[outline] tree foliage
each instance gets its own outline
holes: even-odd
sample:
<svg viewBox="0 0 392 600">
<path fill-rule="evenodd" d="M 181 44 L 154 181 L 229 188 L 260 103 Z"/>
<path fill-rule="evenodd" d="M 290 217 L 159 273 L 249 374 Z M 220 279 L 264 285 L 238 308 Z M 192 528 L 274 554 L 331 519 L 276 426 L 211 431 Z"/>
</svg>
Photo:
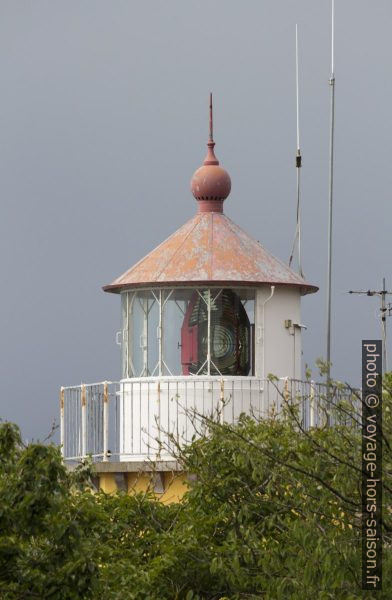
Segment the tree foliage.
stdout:
<svg viewBox="0 0 392 600">
<path fill-rule="evenodd" d="M 342 424 L 303 431 L 295 405 L 286 404 L 284 418 L 270 418 L 258 422 L 243 415 L 235 427 L 208 420 L 208 434 L 178 453 L 186 472 L 193 474 L 184 501 L 166 507 L 149 494 L 134 495 L 93 493 L 90 483 L 90 466 L 70 471 L 63 466 L 58 448 L 53 445 L 32 444 L 23 447 L 17 426 L 5 422 L 0 428 L 0 598 L 11 600 L 30 598 L 54 599 L 95 598 L 142 600 L 255 599 L 283 600 L 378 598 L 389 598 L 392 587 L 392 557 L 391 548 L 392 514 L 391 489 L 392 378 L 387 378 L 384 402 L 383 561 L 384 592 L 361 592 L 361 447 L 360 430 L 351 406 L 341 403 L 336 407 Z"/>
</svg>

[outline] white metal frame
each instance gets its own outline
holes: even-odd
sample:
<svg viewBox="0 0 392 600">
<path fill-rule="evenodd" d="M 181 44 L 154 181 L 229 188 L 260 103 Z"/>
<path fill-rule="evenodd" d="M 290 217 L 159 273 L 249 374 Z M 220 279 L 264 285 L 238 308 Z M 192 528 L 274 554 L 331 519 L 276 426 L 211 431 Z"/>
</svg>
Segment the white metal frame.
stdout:
<svg viewBox="0 0 392 600">
<path fill-rule="evenodd" d="M 123 346 L 122 350 L 123 362 L 123 376 L 128 377 L 139 377 L 164 376 L 164 368 L 169 375 L 173 374 L 165 359 L 164 350 L 164 308 L 176 289 L 186 290 L 190 289 L 196 291 L 207 307 L 208 322 L 207 327 L 207 359 L 199 369 L 196 375 L 200 375 L 207 364 L 207 375 L 211 375 L 211 364 L 221 376 L 220 371 L 211 359 L 211 312 L 214 308 L 214 303 L 225 288 L 219 286 L 206 288 L 178 286 L 179 287 L 145 288 L 123 292 L 126 299 L 122 317 L 123 321 L 122 326 L 122 342 Z M 143 351 L 143 366 L 140 372 L 136 374 L 131 347 L 133 334 L 132 330 L 133 308 L 136 297 L 142 309 L 144 317 L 143 326 L 143 332 L 140 337 L 140 347 Z M 148 316 L 156 301 L 159 308 L 159 318 L 157 330 L 158 356 L 158 361 L 151 373 L 148 368 L 148 335 L 149 331 Z M 256 288 L 242 286 L 239 288 L 233 287 L 229 289 L 238 290 L 251 290 L 254 295 L 254 318 L 256 322 Z M 145 299 L 147 306 L 137 294 L 141 292 L 149 292 L 154 301 L 148 308 L 148 299 Z M 184 316 L 184 312 L 176 300 L 175 303 Z M 213 290 L 217 292 L 213 297 Z M 142 346 L 142 337 L 145 342 Z M 243 305 L 245 306 L 247 299 Z M 190 377 L 196 376 L 192 374 Z"/>
<path fill-rule="evenodd" d="M 299 402 L 300 418 L 305 429 L 334 424 L 326 420 L 329 398 L 327 386 L 310 381 L 303 381 L 284 378 L 274 382 L 256 377 L 206 376 L 182 376 L 147 377 L 125 379 L 120 382 L 108 382 L 60 388 L 60 432 L 62 456 L 67 460 L 80 460 L 89 455 L 95 460 L 173 460 L 170 449 L 172 443 L 171 434 L 178 443 L 189 443 L 194 432 L 193 414 L 208 416 L 215 413 L 221 422 L 235 423 L 242 412 L 258 419 L 281 415 L 283 399 L 290 402 Z M 359 415 L 358 427 L 360 423 L 361 399 L 353 396 L 350 389 L 335 388 L 336 403 L 343 398 L 350 401 Z M 161 442 L 167 450 L 161 451 Z M 98 412 L 94 407 L 97 402 L 99 406 Z M 97 439 L 96 432 L 101 432 Z"/>
</svg>

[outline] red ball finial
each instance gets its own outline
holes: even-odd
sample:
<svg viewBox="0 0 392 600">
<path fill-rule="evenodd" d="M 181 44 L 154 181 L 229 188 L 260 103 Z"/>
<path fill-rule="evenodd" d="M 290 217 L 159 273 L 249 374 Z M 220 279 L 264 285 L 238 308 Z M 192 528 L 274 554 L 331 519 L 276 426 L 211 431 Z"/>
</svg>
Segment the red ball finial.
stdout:
<svg viewBox="0 0 392 600">
<path fill-rule="evenodd" d="M 194 196 L 198 201 L 199 205 L 199 212 L 223 212 L 223 202 L 229 195 L 231 188 L 231 180 L 229 175 L 226 170 L 219 166 L 219 162 L 214 153 L 213 128 L 212 97 L 210 93 L 210 127 L 207 154 L 203 164 L 194 174 L 191 180 L 191 189 Z"/>
</svg>

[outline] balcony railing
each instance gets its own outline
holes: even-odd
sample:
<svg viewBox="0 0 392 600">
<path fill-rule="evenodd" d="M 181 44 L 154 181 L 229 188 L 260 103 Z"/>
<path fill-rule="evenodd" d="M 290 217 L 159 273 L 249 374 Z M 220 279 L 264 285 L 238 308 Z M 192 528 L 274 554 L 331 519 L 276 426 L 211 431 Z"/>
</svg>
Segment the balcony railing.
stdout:
<svg viewBox="0 0 392 600">
<path fill-rule="evenodd" d="M 135 378 L 114 382 L 106 382 L 61 388 L 61 443 L 64 460 L 78 461 L 90 456 L 96 461 L 119 461 L 172 460 L 178 445 L 189 443 L 193 437 L 203 434 L 203 416 L 234 424 L 242 412 L 257 419 L 282 416 L 285 405 L 298 407 L 298 424 L 305 429 L 339 423 L 360 422 L 361 407 L 360 394 L 347 387 L 333 386 L 328 389 L 326 385 L 309 381 L 282 379 L 273 381 L 250 377 L 179 376 L 175 377 Z M 337 411 L 343 404 L 347 409 Z"/>
</svg>

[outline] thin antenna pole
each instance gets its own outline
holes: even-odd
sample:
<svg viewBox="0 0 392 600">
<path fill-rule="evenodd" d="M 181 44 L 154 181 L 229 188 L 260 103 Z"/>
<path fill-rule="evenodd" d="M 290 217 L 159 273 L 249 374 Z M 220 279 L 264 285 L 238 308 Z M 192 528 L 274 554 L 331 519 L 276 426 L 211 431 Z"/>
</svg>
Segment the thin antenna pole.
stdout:
<svg viewBox="0 0 392 600">
<path fill-rule="evenodd" d="M 299 83 L 298 50 L 298 26 L 296 23 L 296 114 L 297 136 L 297 150 L 298 152 L 300 148 L 299 125 Z"/>
<path fill-rule="evenodd" d="M 297 114 L 297 153 L 296 160 L 297 182 L 297 216 L 298 238 L 298 267 L 299 273 L 302 277 L 303 275 L 301 257 L 301 229 L 300 196 L 300 171 L 302 164 L 302 158 L 300 148 L 299 112 L 299 69 L 298 46 L 298 26 L 296 23 L 296 88 L 297 104 L 296 108 Z"/>
<path fill-rule="evenodd" d="M 301 257 L 301 235 L 300 202 L 300 171 L 302 164 L 302 158 L 300 148 L 300 139 L 299 116 L 299 70 L 298 47 L 298 26 L 296 23 L 296 123 L 297 141 L 296 163 L 297 179 L 297 204 L 296 223 L 296 227 L 292 250 L 289 261 L 289 266 L 291 266 L 294 254 L 296 242 L 297 243 L 298 257 L 298 272 L 303 277 Z"/>
<path fill-rule="evenodd" d="M 332 281 L 332 235 L 333 213 L 333 203 L 334 149 L 334 124 L 335 102 L 335 87 L 334 64 L 334 0 L 332 0 L 332 21 L 331 36 L 332 40 L 331 51 L 331 76 L 329 81 L 331 93 L 330 104 L 330 149 L 329 172 L 329 209 L 328 232 L 328 262 L 327 285 L 327 350 L 326 354 L 327 364 L 327 383 L 330 383 L 331 367 L 331 303 Z"/>
<path fill-rule="evenodd" d="M 331 72 L 333 75 L 334 71 L 334 43 L 335 33 L 334 29 L 335 13 L 335 0 L 332 0 L 332 9 L 331 30 Z"/>
</svg>

